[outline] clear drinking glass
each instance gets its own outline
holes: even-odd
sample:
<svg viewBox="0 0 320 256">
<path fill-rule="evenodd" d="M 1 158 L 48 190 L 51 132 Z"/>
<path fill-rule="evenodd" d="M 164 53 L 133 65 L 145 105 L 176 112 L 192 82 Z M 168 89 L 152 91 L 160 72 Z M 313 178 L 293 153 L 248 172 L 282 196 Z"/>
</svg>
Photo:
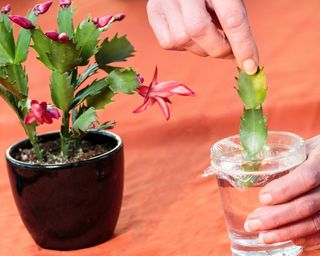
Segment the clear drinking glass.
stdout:
<svg viewBox="0 0 320 256">
<path fill-rule="evenodd" d="M 259 191 L 268 183 L 287 174 L 306 159 L 305 144 L 302 138 L 292 133 L 274 131 L 276 132 L 269 132 L 266 145 L 258 160 L 252 161 L 246 160 L 244 151 L 241 145 L 239 135 L 232 136 L 219 141 L 212 146 L 211 151 L 211 167 L 206 170 L 205 176 L 213 174 L 216 175 L 225 218 L 231 243 L 231 248 L 233 255 L 240 256 L 280 255 L 284 256 L 288 255 L 292 256 L 301 254 L 302 248 L 295 245 L 290 241 L 268 245 L 261 243 L 258 237 L 258 233 L 249 233 L 244 230 L 244 223 L 248 214 L 257 208 L 261 206 L 258 200 Z"/>
</svg>

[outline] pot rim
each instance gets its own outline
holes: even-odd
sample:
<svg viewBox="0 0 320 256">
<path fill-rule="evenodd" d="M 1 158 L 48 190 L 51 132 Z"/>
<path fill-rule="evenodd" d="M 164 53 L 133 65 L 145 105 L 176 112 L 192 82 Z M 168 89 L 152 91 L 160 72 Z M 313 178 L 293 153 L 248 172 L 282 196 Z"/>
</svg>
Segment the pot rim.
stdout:
<svg viewBox="0 0 320 256">
<path fill-rule="evenodd" d="M 123 144 L 122 140 L 120 136 L 112 132 L 106 131 L 96 131 L 94 132 L 89 132 L 89 134 L 98 134 L 103 136 L 107 136 L 111 137 L 117 141 L 117 145 L 110 150 L 98 155 L 85 160 L 81 160 L 74 162 L 69 163 L 49 164 L 29 163 L 17 160 L 11 156 L 11 152 L 13 148 L 18 146 L 20 144 L 25 142 L 29 140 L 30 139 L 23 139 L 12 145 L 7 149 L 5 154 L 7 161 L 8 161 L 12 164 L 20 167 L 34 169 L 44 169 L 42 168 L 51 169 L 62 169 L 82 166 L 96 161 L 106 157 L 119 150 L 123 145 Z M 60 132 L 48 132 L 50 133 L 45 133 L 38 135 L 38 137 L 42 137 L 47 135 L 51 135 L 59 133 Z"/>
<path fill-rule="evenodd" d="M 291 154 L 298 151 L 303 147 L 305 146 L 305 144 L 304 139 L 300 136 L 294 133 L 285 131 L 268 131 L 268 135 L 275 135 L 290 136 L 296 139 L 297 141 L 294 145 L 294 147 L 283 153 L 275 156 L 263 158 L 263 159 L 252 160 L 234 159 L 230 160 L 230 157 L 223 155 L 222 154 L 217 151 L 219 151 L 218 146 L 225 141 L 229 140 L 233 138 L 239 138 L 239 134 L 229 136 L 220 140 L 213 144 L 210 150 L 211 155 L 215 157 L 217 159 L 223 161 L 235 163 L 256 162 L 275 160 L 276 160 L 288 157 Z"/>
<path fill-rule="evenodd" d="M 266 164 L 271 161 L 280 161 L 287 158 L 291 155 L 295 153 L 300 156 L 296 162 L 290 166 L 286 166 L 286 169 L 290 169 L 295 167 L 303 162 L 307 158 L 304 139 L 300 136 L 294 133 L 285 131 L 268 131 L 268 135 L 275 135 L 290 136 L 298 141 L 294 144 L 294 148 L 275 156 L 268 157 L 261 159 L 255 160 L 233 159 L 220 153 L 218 148 L 221 143 L 232 140 L 234 138 L 239 138 L 239 134 L 229 136 L 220 140 L 213 144 L 210 150 L 211 159 L 211 166 L 207 168 L 204 172 L 203 176 L 205 177 L 209 176 L 213 174 L 221 173 L 225 173 L 231 175 L 249 176 L 247 171 L 239 170 L 235 169 L 231 171 L 222 170 L 216 166 L 215 162 L 224 162 L 234 166 L 240 166 L 246 163 L 258 162 L 262 164 Z M 268 175 L 273 174 L 278 172 L 277 168 L 276 170 L 270 171 L 250 171 L 250 176 L 258 176 L 268 174 Z"/>
</svg>

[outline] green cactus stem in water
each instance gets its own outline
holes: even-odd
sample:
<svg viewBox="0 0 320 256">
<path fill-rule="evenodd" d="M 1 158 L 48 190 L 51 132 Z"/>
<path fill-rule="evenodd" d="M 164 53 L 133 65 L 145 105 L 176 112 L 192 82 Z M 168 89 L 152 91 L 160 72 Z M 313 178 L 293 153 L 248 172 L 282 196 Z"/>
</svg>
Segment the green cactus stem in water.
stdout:
<svg viewBox="0 0 320 256">
<path fill-rule="evenodd" d="M 263 150 L 267 137 L 268 130 L 267 129 L 266 118 L 263 113 L 262 105 L 266 99 L 267 91 L 266 78 L 263 68 L 259 68 L 255 74 L 251 75 L 246 74 L 243 70 L 239 70 L 239 77 L 236 78 L 238 85 L 237 91 L 244 105 L 244 111 L 240 121 L 240 140 L 245 152 L 245 157 L 248 162 L 243 165 L 243 171 L 258 171 L 260 167 L 259 156 Z M 249 182 L 241 183 L 243 186 L 248 187 L 252 185 L 256 182 L 256 177 L 252 177 Z"/>
</svg>

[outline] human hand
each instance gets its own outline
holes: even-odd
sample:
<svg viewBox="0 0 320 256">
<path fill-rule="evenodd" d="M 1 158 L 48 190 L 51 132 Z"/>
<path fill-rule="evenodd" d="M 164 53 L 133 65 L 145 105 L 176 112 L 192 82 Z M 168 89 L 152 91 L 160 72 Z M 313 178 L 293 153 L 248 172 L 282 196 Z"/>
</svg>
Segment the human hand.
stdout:
<svg viewBox="0 0 320 256">
<path fill-rule="evenodd" d="M 259 64 L 258 51 L 250 29 L 245 7 L 242 0 L 164 0 L 149 0 L 147 7 L 149 21 L 160 44 L 164 49 L 177 50 L 187 50 L 200 56 L 210 56 L 218 58 L 235 58 L 239 66 L 249 74 L 255 73 Z"/>
<path fill-rule="evenodd" d="M 295 244 L 300 245 L 305 247 L 309 247 L 320 244 L 320 135 L 307 141 L 306 144 L 308 157 L 306 161 L 290 173 L 280 178 L 269 183 L 260 191 L 259 198 L 260 202 L 265 206 L 257 209 L 248 215 L 245 225 L 245 230 L 249 232 L 259 232 L 260 240 L 267 244 L 285 241 L 289 240 L 293 240 Z"/>
</svg>

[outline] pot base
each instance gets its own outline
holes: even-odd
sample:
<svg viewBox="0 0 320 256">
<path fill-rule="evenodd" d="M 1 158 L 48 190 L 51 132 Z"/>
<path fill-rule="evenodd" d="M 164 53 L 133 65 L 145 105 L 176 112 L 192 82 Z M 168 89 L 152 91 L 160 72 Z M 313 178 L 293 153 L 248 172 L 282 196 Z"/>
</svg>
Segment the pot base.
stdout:
<svg viewBox="0 0 320 256">
<path fill-rule="evenodd" d="M 51 165 L 26 163 L 14 159 L 12 155 L 30 142 L 26 141 L 18 143 L 10 148 L 7 152 L 7 163 L 12 192 L 22 220 L 35 242 L 40 246 L 47 249 L 62 250 L 73 250 L 91 247 L 109 240 L 112 236 L 119 216 L 121 206 L 123 189 L 124 167 L 123 146 L 119 137 L 109 132 L 89 133 L 87 139 L 94 142 L 104 143 L 108 145 L 114 145 L 110 151 L 90 159 L 72 163 Z M 58 138 L 59 134 L 48 134 L 39 137 L 44 141 Z"/>
</svg>

